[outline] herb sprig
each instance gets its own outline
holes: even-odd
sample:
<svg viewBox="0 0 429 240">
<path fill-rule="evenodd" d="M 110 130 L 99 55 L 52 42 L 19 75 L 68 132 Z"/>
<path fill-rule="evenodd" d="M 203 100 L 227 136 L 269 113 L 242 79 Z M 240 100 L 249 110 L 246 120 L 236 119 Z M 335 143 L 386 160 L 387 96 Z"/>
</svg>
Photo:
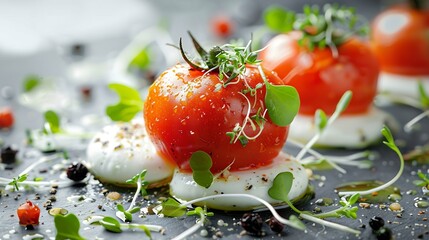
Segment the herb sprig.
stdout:
<svg viewBox="0 0 429 240">
<path fill-rule="evenodd" d="M 420 179 L 418 180 L 414 180 L 413 183 L 414 185 L 422 187 L 429 186 L 429 175 L 425 175 L 424 173 L 420 172 L 418 172 L 417 175 Z"/>
<path fill-rule="evenodd" d="M 365 195 L 382 190 L 389 186 L 390 186 L 396 182 L 401 176 L 404 169 L 404 158 L 399 148 L 397 147 L 392 134 L 390 130 L 386 125 L 381 131 L 382 135 L 385 137 L 386 141 L 383 141 L 383 143 L 396 153 L 399 158 L 400 162 L 400 167 L 397 173 L 391 180 L 384 184 L 374 188 L 368 190 L 362 191 L 350 191 L 340 192 L 338 193 L 340 196 L 351 195 L 358 193 L 361 195 Z"/>
<path fill-rule="evenodd" d="M 274 6 L 267 9 L 264 14 L 264 20 L 267 27 L 276 32 L 282 33 L 297 30 L 301 32 L 302 34 L 299 44 L 306 47 L 311 51 L 317 48 L 323 49 L 329 47 L 335 57 L 338 56 L 338 52 L 337 47 L 347 41 L 352 35 L 366 35 L 368 31 L 368 25 L 359 23 L 360 19 L 353 8 L 342 6 L 326 4 L 321 10 L 317 5 L 312 6 L 306 5 L 303 9 L 303 13 L 299 14 L 291 11 L 284 10 L 283 8 Z"/>
</svg>

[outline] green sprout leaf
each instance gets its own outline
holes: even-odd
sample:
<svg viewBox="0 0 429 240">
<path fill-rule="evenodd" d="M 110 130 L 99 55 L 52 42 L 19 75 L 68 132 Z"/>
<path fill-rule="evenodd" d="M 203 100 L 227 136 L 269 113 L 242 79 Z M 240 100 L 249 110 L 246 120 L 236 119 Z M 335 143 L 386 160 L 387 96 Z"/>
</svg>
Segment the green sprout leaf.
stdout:
<svg viewBox="0 0 429 240">
<path fill-rule="evenodd" d="M 306 228 L 306 226 L 298 217 L 294 215 L 290 215 L 289 220 L 290 221 L 295 225 L 297 229 L 300 229 L 305 230 Z"/>
<path fill-rule="evenodd" d="M 280 7 L 276 6 L 272 6 L 267 9 L 264 13 L 264 20 L 267 27 L 276 32 L 282 33 L 287 32 L 289 32 L 293 30 L 293 22 L 294 22 L 296 18 L 296 14 L 295 13 L 291 11 L 287 11 Z"/>
<path fill-rule="evenodd" d="M 24 79 L 23 90 L 26 93 L 30 92 L 36 88 L 41 84 L 42 79 L 38 76 L 34 75 L 29 75 L 31 76 L 28 76 Z"/>
<path fill-rule="evenodd" d="M 109 105 L 106 109 L 106 114 L 114 121 L 122 121 L 127 122 L 132 120 L 138 112 L 142 111 L 143 107 L 143 102 L 138 91 L 130 87 L 121 84 L 113 83 L 109 84 L 109 88 L 116 92 L 119 97 L 119 102 L 114 105 Z"/>
<path fill-rule="evenodd" d="M 193 172 L 193 178 L 196 183 L 201 186 L 207 188 L 209 188 L 213 181 L 213 174 L 209 171 L 212 166 L 212 160 L 209 154 L 208 154 L 203 151 L 197 151 L 192 154 L 190 161 L 190 166 Z"/>
<path fill-rule="evenodd" d="M 84 240 L 86 239 L 79 235 L 79 233 L 80 225 L 79 220 L 74 214 L 70 213 L 66 215 L 57 214 L 54 218 L 55 227 L 57 232 L 55 240 L 63 240 L 67 239 L 74 240 Z"/>
<path fill-rule="evenodd" d="M 300 105 L 300 101 L 299 96 L 297 91 L 294 87 L 288 86 L 281 86 L 273 85 L 266 81 L 266 91 L 265 102 L 268 112 L 269 116 L 274 123 L 279 126 L 286 126 L 291 123 L 298 112 Z"/>
<path fill-rule="evenodd" d="M 122 230 L 119 221 L 111 217 L 107 216 L 106 216 L 99 222 L 105 229 L 111 232 L 119 233 L 123 231 Z"/>
<path fill-rule="evenodd" d="M 45 132 L 49 133 L 53 133 L 53 134 L 61 132 L 60 123 L 60 119 L 59 115 L 55 112 L 51 110 L 49 110 L 44 113 L 45 123 L 45 129 L 44 127 Z"/>
<path fill-rule="evenodd" d="M 147 48 L 144 48 L 132 59 L 129 65 L 129 68 L 136 68 L 140 70 L 145 70 L 149 67 L 150 63 L 150 55 Z"/>
<path fill-rule="evenodd" d="M 268 190 L 268 193 L 270 197 L 274 199 L 279 200 L 286 202 L 289 200 L 288 195 L 291 189 L 293 181 L 294 178 L 292 173 L 288 172 L 283 172 L 281 173 L 280 173 L 274 178 L 272 187 Z"/>
<path fill-rule="evenodd" d="M 169 198 L 161 204 L 162 208 L 161 213 L 168 217 L 180 217 L 186 214 L 186 207 L 179 204 L 181 203 L 178 202 L 173 198 Z"/>
<path fill-rule="evenodd" d="M 325 112 L 323 110 L 319 109 L 317 109 L 315 113 L 315 124 L 317 127 L 318 131 L 320 131 L 320 132 L 324 130 L 327 124 L 328 120 L 328 119 Z"/>
<path fill-rule="evenodd" d="M 413 184 L 421 187 L 428 186 L 429 186 L 429 176 L 427 176 L 423 173 L 422 172 L 418 172 L 417 174 L 420 179 L 421 180 L 415 180 L 414 179 Z"/>
<path fill-rule="evenodd" d="M 22 174 L 17 177 L 13 178 L 13 180 L 9 183 L 7 184 L 13 186 L 14 186 L 15 190 L 18 191 L 19 191 L 19 184 L 17 184 L 23 182 L 28 178 L 28 174 Z"/>
<path fill-rule="evenodd" d="M 338 103 L 337 103 L 335 112 L 342 113 L 348 106 L 351 100 L 352 96 L 352 91 L 348 90 L 342 96 Z"/>
<path fill-rule="evenodd" d="M 426 91 L 422 82 L 420 80 L 418 83 L 418 87 L 420 102 L 423 108 L 429 108 L 429 97 Z"/>
</svg>

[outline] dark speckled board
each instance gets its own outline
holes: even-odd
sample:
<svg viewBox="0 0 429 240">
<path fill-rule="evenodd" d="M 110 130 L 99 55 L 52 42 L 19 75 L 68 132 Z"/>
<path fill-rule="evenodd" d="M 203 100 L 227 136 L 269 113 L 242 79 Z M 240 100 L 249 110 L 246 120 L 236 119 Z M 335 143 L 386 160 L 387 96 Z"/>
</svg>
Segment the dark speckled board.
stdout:
<svg viewBox="0 0 429 240">
<path fill-rule="evenodd" d="M 343 218 L 329 220 L 363 231 L 359 237 L 304 221 L 308 231 L 302 232 L 288 227 L 280 234 L 275 234 L 264 224 L 265 239 L 376 239 L 368 225 L 369 218 L 380 215 L 386 222 L 386 226 L 392 230 L 395 239 L 429 239 L 429 209 L 414 207 L 416 197 L 424 197 L 420 188 L 413 185 L 412 181 L 418 179 L 415 173 L 419 170 L 428 173 L 428 165 L 421 165 L 408 162 L 400 179 L 395 185 L 399 188 L 403 197 L 399 202 L 404 209 L 401 215 L 386 208 L 382 209 L 379 204 L 374 204 L 367 208 L 359 208 L 357 220 Z M 21 85 L 21 80 L 27 73 L 34 73 L 61 76 L 65 68 L 49 52 L 43 54 L 25 57 L 4 57 L 0 55 L 0 88 L 9 85 L 16 97 L 8 100 L 0 97 L 0 106 L 11 106 L 15 114 L 16 120 L 13 130 L 0 130 L 0 137 L 8 144 L 12 144 L 18 147 L 22 156 L 30 150 L 24 146 L 25 129 L 41 128 L 42 114 L 19 104 L 17 98 Z M 33 192 L 8 193 L 0 198 L 0 239 L 21 239 L 25 235 L 39 233 L 47 239 L 55 239 L 55 229 L 52 216 L 48 214 L 43 205 L 51 195 L 50 189 Z M 375 152 L 374 167 L 370 169 L 359 169 L 346 166 L 347 174 L 342 174 L 334 170 L 314 172 L 322 178 L 310 181 L 315 190 L 315 198 L 308 202 L 297 206 L 303 210 L 314 210 L 316 199 L 326 197 L 333 198 L 336 204 L 339 199 L 334 190 L 336 186 L 346 182 L 364 180 L 372 180 L 389 181 L 399 169 L 399 161 L 395 153 L 380 142 L 368 149 Z M 52 203 L 52 207 L 61 207 L 77 215 L 81 222 L 89 215 L 103 215 L 114 216 L 115 212 L 114 203 L 103 196 L 103 191 L 116 191 L 122 194 L 121 201 L 127 202 L 133 194 L 129 190 L 106 186 L 91 180 L 91 184 L 59 189 L 55 195 L 56 201 Z M 254 239 L 256 236 L 240 235 L 244 229 L 237 224 L 244 212 L 230 212 L 214 211 L 214 215 L 204 228 L 208 233 L 207 239 L 219 237 L 223 239 Z M 195 224 L 196 217 L 168 218 L 161 218 L 155 215 L 148 215 L 141 218 L 135 218 L 135 223 L 157 224 L 165 227 L 164 234 L 153 233 L 153 239 L 171 239 Z M 79 111 L 66 114 L 73 121 L 77 121 L 80 117 L 90 113 L 103 114 L 103 108 L 114 101 L 114 98 L 104 85 L 94 86 L 92 100 L 84 102 Z M 424 118 L 417 129 L 409 134 L 401 130 L 393 134 L 402 152 L 408 152 L 416 147 L 429 143 L 429 118 Z M 15 209 L 27 199 L 40 206 L 42 210 L 39 226 L 32 230 L 27 230 L 19 225 Z M 88 239 L 100 238 L 105 239 L 145 239 L 144 234 L 138 231 L 125 231 L 119 234 L 110 233 L 98 226 L 81 226 L 80 234 Z M 383 108 L 394 116 L 402 125 L 422 111 L 405 106 L 396 105 Z M 30 158 L 21 157 L 19 163 L 9 168 L 0 170 L 0 177 L 14 177 L 34 160 Z M 158 189 L 150 192 L 150 200 L 138 201 L 143 207 L 156 205 L 156 199 L 165 195 L 166 189 Z M 358 9 L 369 16 L 375 14 L 379 5 L 366 5 L 375 1 L 359 1 Z M 39 170 L 50 169 L 50 164 L 40 166 L 34 173 L 47 179 L 58 178 L 58 173 L 40 173 Z M 66 200 L 71 195 L 83 195 L 93 200 L 83 203 L 73 203 Z M 355 152 L 347 149 L 332 149 L 322 151 L 328 154 L 346 155 Z M 84 151 L 73 151 L 69 153 L 74 161 L 85 158 Z M 294 212 L 288 209 L 278 210 L 282 216 L 288 216 Z M 264 220 L 270 217 L 270 212 L 259 212 Z M 188 239 L 203 239 L 198 230 L 198 232 Z M 174 32 L 182 36 L 186 29 L 176 28 Z M 296 155 L 297 149 L 286 147 L 286 151 Z M 410 190 L 417 190 L 417 195 L 405 194 Z M 159 6 L 164 7 L 169 6 L 165 1 L 160 1 Z M 321 207 L 322 211 L 327 211 L 333 207 Z M 175 21 L 176 25 L 184 25 L 179 21 Z M 220 219 L 226 224 L 217 224 Z"/>
</svg>

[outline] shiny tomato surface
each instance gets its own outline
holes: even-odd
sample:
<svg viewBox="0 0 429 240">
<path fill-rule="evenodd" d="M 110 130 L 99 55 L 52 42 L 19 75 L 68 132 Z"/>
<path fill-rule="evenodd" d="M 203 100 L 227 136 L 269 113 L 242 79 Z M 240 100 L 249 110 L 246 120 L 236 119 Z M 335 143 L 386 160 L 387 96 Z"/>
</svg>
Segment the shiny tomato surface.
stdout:
<svg viewBox="0 0 429 240">
<path fill-rule="evenodd" d="M 14 122 L 14 118 L 13 113 L 11 109 L 7 107 L 3 107 L 5 108 L 0 108 L 0 128 L 9 128 L 13 126 Z"/>
<path fill-rule="evenodd" d="M 261 52 L 260 56 L 263 66 L 278 73 L 279 77 L 283 79 L 284 83 L 295 87 L 300 95 L 301 105 L 299 114 L 313 115 L 317 109 L 321 109 L 328 114 L 332 114 L 337 104 L 341 97 L 348 89 L 354 93 L 352 99 L 344 114 L 358 114 L 368 111 L 376 94 L 379 70 L 379 66 L 375 56 L 371 51 L 369 46 L 357 38 L 351 38 L 337 47 L 339 55 L 335 58 L 329 48 L 309 50 L 299 45 L 298 40 L 301 34 L 297 32 L 291 32 L 291 33 L 278 35 L 268 42 L 267 47 Z"/>
<path fill-rule="evenodd" d="M 26 202 L 19 206 L 17 210 L 17 214 L 19 219 L 19 223 L 26 226 L 29 225 L 38 225 L 39 223 L 40 209 L 37 205 L 35 205 L 30 201 L 27 200 Z"/>
<path fill-rule="evenodd" d="M 215 173 L 222 171 L 231 164 L 231 171 L 254 168 L 271 163 L 273 158 L 280 152 L 287 137 L 288 127 L 281 127 L 272 123 L 268 116 L 262 132 L 255 140 L 249 140 L 248 144 L 244 146 L 238 141 L 230 144 L 231 138 L 225 133 L 233 131 L 236 124 L 242 125 L 249 108 L 249 104 L 243 95 L 239 93 L 245 88 L 243 80 L 215 91 L 216 84 L 220 83 L 217 72 L 206 73 L 192 69 L 188 66 L 179 64 L 161 74 L 151 87 L 144 108 L 144 114 L 147 130 L 152 140 L 161 154 L 166 158 L 175 162 L 181 171 L 190 172 L 189 160 L 193 152 L 201 150 L 209 154 L 212 158 L 213 165 L 211 171 Z M 251 105 L 249 117 L 255 115 L 259 108 L 265 109 L 264 101 L 265 87 L 258 89 L 255 98 L 246 93 Z M 244 77 L 250 86 L 254 87 L 263 81 L 256 67 L 248 67 Z M 265 71 L 268 81 L 275 85 L 282 84 L 281 80 L 271 72 Z M 255 131 L 247 124 L 243 131 L 249 136 L 255 136 L 259 131 L 258 127 Z"/>
<path fill-rule="evenodd" d="M 429 75 L 429 10 L 419 10 L 404 6 L 397 6 L 383 12 L 376 17 L 372 24 L 371 45 L 378 58 L 383 71 L 396 74 L 417 76 L 422 75 Z"/>
</svg>

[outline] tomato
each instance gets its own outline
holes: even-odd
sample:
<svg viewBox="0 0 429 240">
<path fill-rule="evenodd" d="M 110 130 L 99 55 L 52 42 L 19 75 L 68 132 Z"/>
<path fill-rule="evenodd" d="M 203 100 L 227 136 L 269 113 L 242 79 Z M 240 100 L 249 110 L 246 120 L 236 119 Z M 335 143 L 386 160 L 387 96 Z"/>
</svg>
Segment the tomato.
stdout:
<svg viewBox="0 0 429 240">
<path fill-rule="evenodd" d="M 250 102 L 250 110 L 249 104 L 241 92 L 245 88 L 244 80 L 252 87 L 263 81 L 256 67 L 247 66 L 243 81 L 232 84 L 215 91 L 216 85 L 220 83 L 218 72 L 206 72 L 194 69 L 182 64 L 178 64 L 160 75 L 160 76 L 150 88 L 144 107 L 144 117 L 148 133 L 161 155 L 167 159 L 175 162 L 181 171 L 190 172 L 189 160 L 192 154 L 199 150 L 206 152 L 211 156 L 213 164 L 210 172 L 217 173 L 231 165 L 231 171 L 250 169 L 269 164 L 280 152 L 287 137 L 288 127 L 281 127 L 274 124 L 266 113 L 264 128 L 260 135 L 243 146 L 240 142 L 230 143 L 231 139 L 226 133 L 232 131 L 237 124 L 242 125 L 248 111 L 250 112 L 249 117 L 255 115 L 260 108 L 265 110 L 264 98 L 266 90 L 265 85 L 257 90 L 253 97 L 249 94 L 245 95 Z M 275 85 L 282 85 L 281 80 L 271 72 L 264 71 L 268 81 Z M 250 125 L 246 124 L 243 131 L 249 136 L 255 136 L 260 129 L 253 130 Z"/>
<path fill-rule="evenodd" d="M 351 38 L 337 47 L 338 51 L 338 56 L 334 57 L 332 51 L 328 48 L 321 49 L 317 48 L 311 51 L 297 43 L 301 36 L 299 32 L 290 32 L 290 33 L 278 35 L 269 41 L 265 49 L 261 52 L 260 57 L 263 66 L 278 73 L 286 85 L 290 85 L 295 87 L 300 95 L 301 105 L 299 112 L 300 114 L 313 115 L 317 109 L 321 109 L 327 114 L 332 114 L 335 110 L 335 108 L 342 95 L 348 90 L 353 91 L 353 96 L 349 105 L 343 114 L 359 114 L 368 111 L 376 94 L 379 69 L 377 60 L 367 44 L 356 38 Z"/>
<path fill-rule="evenodd" d="M 215 16 L 212 20 L 211 22 L 212 30 L 215 34 L 215 35 L 220 37 L 225 38 L 231 35 L 233 31 L 233 25 L 231 21 L 228 17 L 224 16 Z"/>
<path fill-rule="evenodd" d="M 39 223 L 40 209 L 37 205 L 34 205 L 31 201 L 27 200 L 25 204 L 20 205 L 17 210 L 17 214 L 19 219 L 19 223 L 26 226 L 29 225 L 38 225 Z"/>
<path fill-rule="evenodd" d="M 0 109 L 0 128 L 9 128 L 13 126 L 14 121 L 14 117 L 12 112 L 10 108 L 6 107 Z"/>
<path fill-rule="evenodd" d="M 371 45 L 379 61 L 383 71 L 395 74 L 419 76 L 420 75 L 429 75 L 429 10 L 419 10 L 404 6 L 397 6 L 383 12 L 376 17 L 372 24 Z"/>
</svg>

